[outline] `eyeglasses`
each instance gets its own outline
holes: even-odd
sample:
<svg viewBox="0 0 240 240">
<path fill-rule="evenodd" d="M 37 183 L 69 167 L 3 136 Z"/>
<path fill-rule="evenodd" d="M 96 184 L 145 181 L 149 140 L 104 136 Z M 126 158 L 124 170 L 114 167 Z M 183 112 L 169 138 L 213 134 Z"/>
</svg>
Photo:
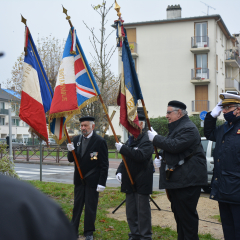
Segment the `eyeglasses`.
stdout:
<svg viewBox="0 0 240 240">
<path fill-rule="evenodd" d="M 235 106 L 229 105 L 231 106 L 223 106 L 224 111 L 225 110 L 228 110 L 233 107 L 237 107 Z M 234 112 L 236 110 L 235 108 Z"/>
<path fill-rule="evenodd" d="M 168 115 L 175 111 L 179 111 L 178 110 L 174 110 L 172 111 L 167 111 L 166 115 Z"/>
</svg>

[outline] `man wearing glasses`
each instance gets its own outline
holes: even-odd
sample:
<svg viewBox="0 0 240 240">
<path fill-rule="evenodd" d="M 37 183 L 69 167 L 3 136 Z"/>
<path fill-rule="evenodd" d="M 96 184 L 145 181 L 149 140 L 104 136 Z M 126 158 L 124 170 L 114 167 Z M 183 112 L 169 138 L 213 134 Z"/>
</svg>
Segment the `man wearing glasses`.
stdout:
<svg viewBox="0 0 240 240">
<path fill-rule="evenodd" d="M 185 104 L 178 101 L 170 101 L 168 104 L 166 117 L 168 120 L 169 135 L 165 137 L 157 134 L 154 130 L 148 132 L 149 140 L 153 142 L 153 145 L 161 149 L 160 154 L 160 159 L 155 159 L 155 166 L 160 167 L 160 178 L 159 189 L 167 189 L 168 195 L 171 202 L 171 207 L 177 224 L 178 240 L 198 240 L 198 216 L 196 208 L 201 191 L 201 186 L 207 185 L 207 175 L 206 158 L 201 143 L 200 135 L 196 126 L 188 117 Z"/>
<path fill-rule="evenodd" d="M 216 142 L 216 146 L 213 154 L 214 160 L 214 168 L 212 182 L 212 188 L 210 198 L 218 201 L 224 236 L 225 240 L 235 240 L 240 239 L 240 96 L 228 93 L 222 93 L 219 97 L 222 99 L 212 111 L 206 115 L 204 123 L 204 133 L 207 139 Z M 216 127 L 216 119 L 223 111 L 223 115 L 226 121 L 223 125 Z"/>
</svg>

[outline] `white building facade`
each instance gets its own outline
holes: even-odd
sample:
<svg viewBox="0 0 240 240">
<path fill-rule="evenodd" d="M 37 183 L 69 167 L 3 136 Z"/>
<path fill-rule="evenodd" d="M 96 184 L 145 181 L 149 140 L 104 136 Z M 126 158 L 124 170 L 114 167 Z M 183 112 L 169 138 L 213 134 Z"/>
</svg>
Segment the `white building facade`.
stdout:
<svg viewBox="0 0 240 240">
<path fill-rule="evenodd" d="M 188 115 L 198 114 L 202 111 L 211 111 L 219 100 L 219 94 L 226 91 L 239 91 L 239 76 L 240 62 L 238 54 L 238 40 L 230 34 L 220 15 L 211 15 L 187 18 L 181 18 L 181 7 L 177 5 L 167 7 L 167 19 L 158 21 L 130 23 L 125 23 L 124 26 L 127 30 L 128 40 L 131 47 L 132 44 L 132 55 L 135 61 L 135 65 L 147 110 L 150 118 L 155 118 L 161 116 L 165 116 L 168 102 L 172 100 L 178 100 L 184 102 L 187 106 Z M 119 75 L 122 71 L 121 54 L 119 51 Z M 114 127 L 119 124 L 119 119 L 115 116 L 113 120 Z M 116 133 L 124 137 L 123 130 Z M 109 115 L 113 109 L 117 107 L 109 107 Z"/>
<path fill-rule="evenodd" d="M 29 131 L 28 133 L 29 128 L 28 124 L 27 124 L 20 119 L 18 115 L 20 103 L 20 98 L 19 100 L 20 95 L 12 90 L 6 89 L 1 89 L 1 85 L 0 88 L 0 138 L 5 139 L 9 134 L 9 108 L 11 108 L 12 130 L 12 139 L 22 139 L 25 143 L 30 136 Z"/>
</svg>

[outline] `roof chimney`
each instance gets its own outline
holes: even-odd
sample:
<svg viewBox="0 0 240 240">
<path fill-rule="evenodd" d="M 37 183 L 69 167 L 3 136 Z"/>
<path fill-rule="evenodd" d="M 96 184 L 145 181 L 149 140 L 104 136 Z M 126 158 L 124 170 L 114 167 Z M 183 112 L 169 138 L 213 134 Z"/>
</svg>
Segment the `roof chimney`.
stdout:
<svg viewBox="0 0 240 240">
<path fill-rule="evenodd" d="M 168 8 L 166 9 L 167 11 L 167 19 L 172 19 L 181 18 L 181 8 L 179 4 L 177 5 L 168 5 Z"/>
</svg>

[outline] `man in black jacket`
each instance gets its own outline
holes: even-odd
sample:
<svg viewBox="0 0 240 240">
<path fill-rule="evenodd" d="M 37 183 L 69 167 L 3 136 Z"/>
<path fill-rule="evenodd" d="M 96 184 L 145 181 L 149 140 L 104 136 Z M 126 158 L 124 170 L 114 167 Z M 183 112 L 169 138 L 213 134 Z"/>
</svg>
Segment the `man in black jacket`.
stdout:
<svg viewBox="0 0 240 240">
<path fill-rule="evenodd" d="M 62 210 L 55 202 L 28 183 L 0 174 L 0 186 L 1 184 L 0 193 L 0 240 L 13 240 L 17 239 L 26 240 L 44 240 L 48 239 L 55 240 L 77 240 L 76 235 L 72 226 Z"/>
<path fill-rule="evenodd" d="M 122 192 L 126 193 L 126 211 L 127 219 L 130 230 L 129 239 L 133 240 L 138 239 L 151 239 L 152 234 L 151 229 L 151 212 L 149 200 L 149 196 L 152 192 L 153 176 L 153 164 L 152 159 L 153 147 L 146 133 L 142 133 L 136 139 L 131 135 L 125 145 L 121 143 L 117 143 L 115 144 L 118 151 L 125 156 L 128 167 L 134 182 L 134 187 L 136 191 L 134 192 L 128 175 L 123 161 L 119 166 L 116 173 L 116 176 L 119 181 L 122 182 L 121 187 Z M 139 120 L 140 128 L 143 129 L 145 125 L 145 117 L 139 114 Z"/>
<path fill-rule="evenodd" d="M 207 173 L 206 160 L 202 146 L 199 132 L 194 123 L 188 118 L 185 104 L 178 101 L 169 101 L 167 109 L 167 114 L 169 133 L 167 137 L 159 135 L 152 129 L 152 131 L 148 131 L 149 140 L 153 141 L 153 145 L 161 149 L 160 153 L 161 157 L 161 161 L 155 158 L 155 164 L 160 167 L 160 180 L 159 189 L 167 189 L 167 190 L 171 203 L 171 207 L 174 214 L 177 225 L 178 240 L 198 240 L 198 215 L 196 209 L 201 190 L 201 186 L 207 185 Z"/>
<path fill-rule="evenodd" d="M 222 99 L 212 111 L 206 115 L 204 123 L 204 133 L 207 139 L 216 142 L 216 146 L 213 154 L 214 160 L 214 168 L 212 182 L 212 188 L 210 196 L 210 199 L 218 201 L 224 236 L 226 240 L 240 240 L 240 96 L 228 93 L 221 93 L 220 98 Z M 216 119 L 223 112 L 226 121 L 223 125 L 216 127 Z"/>
<path fill-rule="evenodd" d="M 74 204 L 72 221 L 71 222 L 74 227 L 77 234 L 80 220 L 84 204 L 85 204 L 84 229 L 84 235 L 86 238 L 86 240 L 92 240 L 95 229 L 94 222 L 95 224 L 99 192 L 104 191 L 106 184 L 107 177 L 109 164 L 108 159 L 108 150 L 106 142 L 103 138 L 98 135 L 93 131 L 95 126 L 94 122 L 94 118 L 89 116 L 80 118 L 82 135 L 76 136 L 71 144 L 67 144 L 68 150 L 69 150 L 68 157 L 68 162 L 73 162 L 74 158 L 72 152 L 70 152 L 74 150 L 84 178 L 86 183 L 87 184 L 82 183 L 78 170 L 75 163 L 74 182 L 75 187 L 74 190 Z"/>
</svg>

